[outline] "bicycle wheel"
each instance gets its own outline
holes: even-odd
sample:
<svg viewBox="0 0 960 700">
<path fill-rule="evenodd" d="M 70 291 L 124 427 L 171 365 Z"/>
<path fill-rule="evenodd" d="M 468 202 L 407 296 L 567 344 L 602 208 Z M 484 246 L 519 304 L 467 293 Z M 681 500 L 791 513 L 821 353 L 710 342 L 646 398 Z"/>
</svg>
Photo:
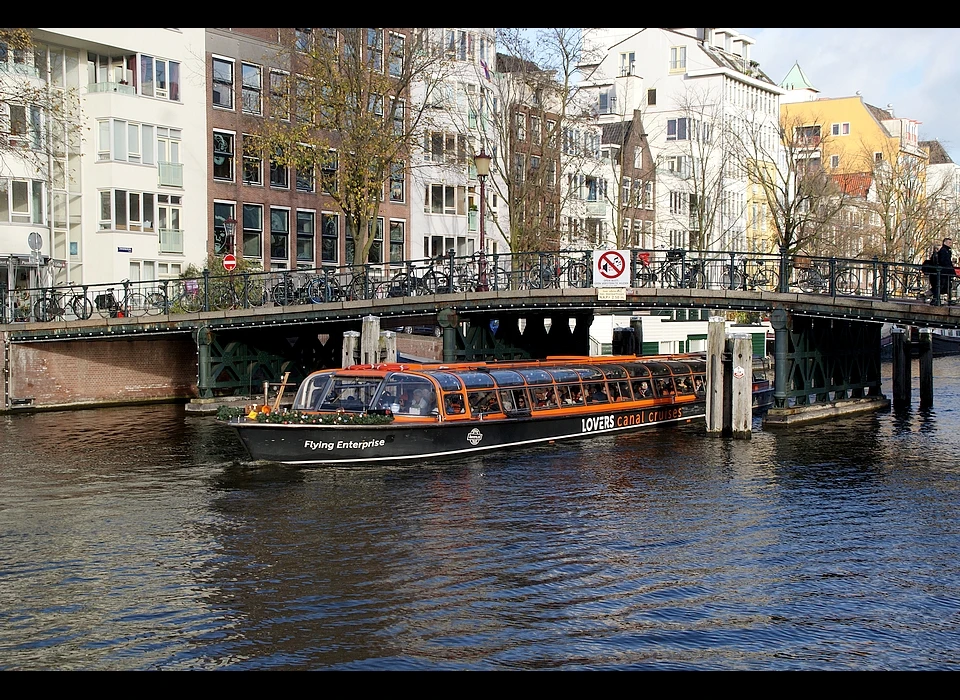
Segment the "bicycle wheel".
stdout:
<svg viewBox="0 0 960 700">
<path fill-rule="evenodd" d="M 750 281 L 752 288 L 756 289 L 772 291 L 778 291 L 778 277 L 777 273 L 771 270 L 759 269 Z"/>
<path fill-rule="evenodd" d="M 835 282 L 835 289 L 838 294 L 847 295 L 854 295 L 858 294 L 860 285 L 859 280 L 855 273 L 845 269 L 837 274 Z"/>
<path fill-rule="evenodd" d="M 337 291 L 339 287 L 334 279 L 321 276 L 317 276 L 310 281 L 307 287 L 306 295 L 310 303 L 317 304 L 336 300 L 339 297 Z"/>
<path fill-rule="evenodd" d="M 586 265 L 580 262 L 570 262 L 567 268 L 567 284 L 569 287 L 582 288 L 589 286 L 590 271 Z"/>
<path fill-rule="evenodd" d="M 688 276 L 688 288 L 705 289 L 706 287 L 706 277 L 703 271 L 698 269 L 692 269 Z"/>
<path fill-rule="evenodd" d="M 33 309 L 33 317 L 38 322 L 44 322 L 51 320 L 48 316 L 48 304 L 45 299 L 40 299 L 35 302 Z"/>
<path fill-rule="evenodd" d="M 681 288 L 681 280 L 676 270 L 672 266 L 663 271 L 660 283 L 662 288 Z"/>
<path fill-rule="evenodd" d="M 509 285 L 509 274 L 500 266 L 488 268 L 486 272 L 486 285 L 488 290 L 498 291 L 508 289 Z"/>
<path fill-rule="evenodd" d="M 640 272 L 638 272 L 634 281 L 634 286 L 640 288 L 652 287 L 656 286 L 657 278 L 656 273 L 651 270 L 647 267 L 643 267 Z"/>
<path fill-rule="evenodd" d="M 797 273 L 796 286 L 804 293 L 814 293 L 820 286 L 814 278 L 812 274 L 809 270 L 802 270 Z"/>
<path fill-rule="evenodd" d="M 132 317 L 141 317 L 147 313 L 147 304 L 146 297 L 140 293 L 135 293 L 128 295 L 125 301 L 125 306 L 124 313 Z"/>
<path fill-rule="evenodd" d="M 194 291 L 184 290 L 181 293 L 174 308 L 186 313 L 199 312 L 202 308 L 203 302 L 199 291 Z"/>
<path fill-rule="evenodd" d="M 428 270 L 423 276 L 420 281 L 420 289 L 426 294 L 441 294 L 449 292 L 449 286 L 447 276 L 435 270 Z"/>
<path fill-rule="evenodd" d="M 93 304 L 88 297 L 80 295 L 78 295 L 73 298 L 71 306 L 78 319 L 85 320 L 89 319 L 93 313 Z"/>
<path fill-rule="evenodd" d="M 347 300 L 359 300 L 366 299 L 373 295 L 373 285 L 366 274 L 362 272 L 353 277 L 348 289 L 347 296 Z"/>
<path fill-rule="evenodd" d="M 744 283 L 743 275 L 738 271 L 734 270 L 732 277 L 728 269 L 721 277 L 721 287 L 724 289 L 728 289 L 733 290 L 742 288 Z"/>
<path fill-rule="evenodd" d="M 284 306 L 290 304 L 295 303 L 294 294 L 294 290 L 282 281 L 273 287 L 271 294 L 274 301 L 277 305 Z"/>
</svg>

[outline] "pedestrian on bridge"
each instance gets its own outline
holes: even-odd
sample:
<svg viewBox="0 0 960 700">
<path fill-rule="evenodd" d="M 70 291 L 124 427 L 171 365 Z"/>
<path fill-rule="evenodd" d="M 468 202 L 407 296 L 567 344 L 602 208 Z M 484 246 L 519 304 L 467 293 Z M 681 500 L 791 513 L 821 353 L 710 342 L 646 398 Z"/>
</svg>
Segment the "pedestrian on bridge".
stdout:
<svg viewBox="0 0 960 700">
<path fill-rule="evenodd" d="M 939 305 L 941 295 L 947 294 L 948 298 L 948 303 L 953 304 L 954 300 L 950 298 L 950 291 L 954 278 L 956 274 L 952 257 L 952 239 L 949 237 L 943 239 L 942 245 L 937 253 L 937 261 L 939 266 L 940 280 L 939 294 L 935 298 L 935 304 Z"/>
</svg>

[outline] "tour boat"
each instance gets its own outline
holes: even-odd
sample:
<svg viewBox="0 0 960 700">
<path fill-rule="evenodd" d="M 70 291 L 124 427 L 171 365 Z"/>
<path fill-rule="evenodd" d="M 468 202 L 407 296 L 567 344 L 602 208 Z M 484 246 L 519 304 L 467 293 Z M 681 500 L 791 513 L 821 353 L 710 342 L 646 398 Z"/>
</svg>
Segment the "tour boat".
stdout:
<svg viewBox="0 0 960 700">
<path fill-rule="evenodd" d="M 246 414 L 220 419 L 234 428 L 252 459 L 299 465 L 347 465 L 381 463 L 409 463 L 627 431 L 702 418 L 705 413 L 705 359 L 697 355 L 666 355 L 660 356 L 550 357 L 544 360 L 434 364 L 394 364 L 360 365 L 312 373 L 301 383 L 290 410 L 270 410 L 268 406 L 252 407 Z"/>
</svg>

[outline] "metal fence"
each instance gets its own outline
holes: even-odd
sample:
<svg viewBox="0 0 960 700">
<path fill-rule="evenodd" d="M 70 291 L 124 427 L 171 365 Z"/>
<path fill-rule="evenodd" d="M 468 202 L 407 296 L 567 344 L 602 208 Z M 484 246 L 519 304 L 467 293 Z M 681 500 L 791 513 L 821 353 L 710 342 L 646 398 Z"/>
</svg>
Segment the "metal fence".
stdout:
<svg viewBox="0 0 960 700">
<path fill-rule="evenodd" d="M 107 284 L 12 290 L 6 293 L 0 312 L 1 323 L 85 319 L 96 317 L 135 317 L 191 313 L 213 310 L 324 303 L 441 294 L 532 289 L 590 288 L 593 284 L 593 250 L 491 255 L 448 256 L 397 263 L 261 272 L 217 272 L 206 270 L 199 277 L 153 281 L 123 281 Z M 701 253 L 682 250 L 636 250 L 630 250 L 630 285 L 635 288 L 691 288 L 854 296 L 891 300 L 950 302 L 957 298 L 960 279 L 947 270 L 926 273 L 917 264 L 809 256 L 783 257 L 779 255 L 737 252 Z M 942 295 L 930 295 L 932 289 L 942 289 Z"/>
</svg>

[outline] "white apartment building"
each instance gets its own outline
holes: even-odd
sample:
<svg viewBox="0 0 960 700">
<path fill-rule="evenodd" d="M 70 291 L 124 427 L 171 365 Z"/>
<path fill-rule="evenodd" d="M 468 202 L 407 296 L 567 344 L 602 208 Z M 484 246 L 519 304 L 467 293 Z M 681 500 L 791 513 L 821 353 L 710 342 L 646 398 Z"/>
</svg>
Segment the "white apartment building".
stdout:
<svg viewBox="0 0 960 700">
<path fill-rule="evenodd" d="M 730 28 L 585 29 L 585 51 L 581 67 L 584 78 L 579 87 L 592 97 L 600 124 L 629 120 L 635 109 L 641 110 L 643 123 L 657 169 L 654 236 L 655 247 L 700 250 L 744 249 L 746 243 L 748 182 L 735 157 L 747 131 L 754 131 L 771 161 L 775 163 L 778 146 L 779 97 L 785 91 L 773 83 L 749 56 L 754 40 Z"/>
<path fill-rule="evenodd" d="M 203 28 L 41 28 L 32 30 L 35 46 L 31 56 L 0 49 L 0 75 L 4 79 L 27 80 L 55 91 L 73 92 L 78 97 L 81 117 L 79 133 L 55 134 L 42 110 L 26 105 L 2 105 L 7 119 L 26 110 L 31 138 L 51 140 L 53 154 L 46 167 L 7 161 L 0 177 L 0 277 L 10 289 L 57 283 L 85 284 L 174 278 L 189 264 L 204 261 L 207 236 L 206 196 L 207 162 Z M 41 234 L 39 280 L 35 261 L 30 261 L 29 233 Z"/>
</svg>

